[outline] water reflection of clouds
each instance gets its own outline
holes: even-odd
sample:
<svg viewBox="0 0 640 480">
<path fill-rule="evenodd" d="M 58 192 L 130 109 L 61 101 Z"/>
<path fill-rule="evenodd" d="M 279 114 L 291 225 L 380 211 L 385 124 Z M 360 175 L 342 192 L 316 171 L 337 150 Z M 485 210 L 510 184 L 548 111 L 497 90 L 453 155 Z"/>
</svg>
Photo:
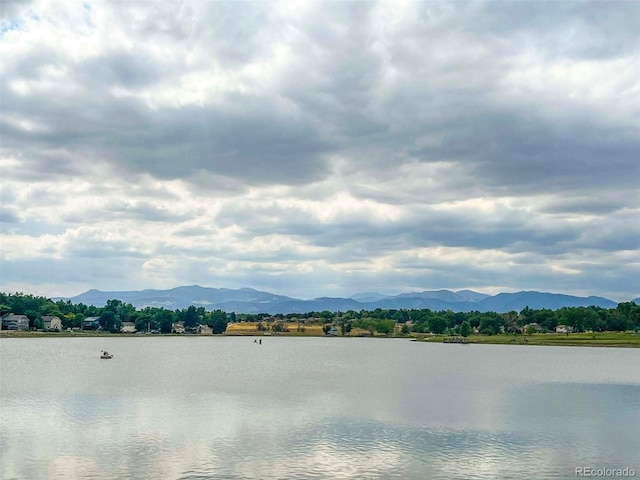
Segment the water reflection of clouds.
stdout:
<svg viewBox="0 0 640 480">
<path fill-rule="evenodd" d="M 622 465 L 640 466 L 637 454 L 640 450 L 640 436 L 637 429 L 640 424 L 640 385 L 631 384 L 565 383 L 552 383 L 527 386 L 510 390 L 505 398 L 503 414 L 509 425 L 523 433 L 548 437 L 555 449 L 563 458 L 562 465 L 575 466 L 583 464 Z"/>
<path fill-rule="evenodd" d="M 328 442 L 319 441 L 309 445 L 302 451 L 277 452 L 272 456 L 267 456 L 261 459 L 249 458 L 239 458 L 232 475 L 237 478 L 323 478 L 341 479 L 354 478 L 388 478 L 401 475 L 400 463 L 402 456 L 399 452 L 394 452 L 380 444 L 376 450 L 353 450 L 345 449 L 342 445 Z"/>
<path fill-rule="evenodd" d="M 225 343 L 188 342 L 174 338 L 157 340 L 168 344 L 177 353 L 171 358 L 137 355 L 141 339 L 121 343 L 117 362 L 103 366 L 118 372 L 117 376 L 99 377 L 80 369 L 74 388 L 65 394 L 48 379 L 42 386 L 26 366 L 21 372 L 32 377 L 22 384 L 16 376 L 0 406 L 3 476 L 21 478 L 83 477 L 118 478 L 329 478 L 424 478 L 569 477 L 571 465 L 581 459 L 629 462 L 640 448 L 640 441 L 634 428 L 640 421 L 640 385 L 584 385 L 554 369 L 554 385 L 532 380 L 513 359 L 550 364 L 572 358 L 569 350 L 488 348 L 480 349 L 392 342 L 323 342 L 320 349 L 309 349 L 302 340 L 294 339 L 260 349 L 245 339 L 225 339 Z M 207 358 L 206 365 L 223 359 L 236 370 L 188 371 L 194 358 Z M 142 363 L 142 373 L 156 367 L 163 375 L 131 375 L 125 357 Z M 608 352 L 609 371 L 630 359 L 627 352 Z M 279 367 L 301 361 L 300 374 L 292 377 Z M 84 339 L 69 343 L 71 348 L 82 347 Z M 355 368 L 338 367 L 360 363 Z"/>
<path fill-rule="evenodd" d="M 186 406 L 177 398 L 131 400 L 94 396 L 70 398 L 66 407 L 75 413 L 60 416 L 60 421 L 39 423 L 32 405 L 12 405 L 13 413 L 24 420 L 24 427 L 5 448 L 21 449 L 31 452 L 34 461 L 10 465 L 6 472 L 20 478 L 88 477 L 183 478 L 383 478 L 476 478 L 481 479 L 511 476 L 526 478 L 532 465 L 536 466 L 536 476 L 552 477 L 567 474 L 574 449 L 584 447 L 571 435 L 564 436 L 553 430 L 551 434 L 535 426 L 542 416 L 534 411 L 529 418 L 519 422 L 520 433 L 400 424 L 351 415 L 318 417 L 308 412 L 299 411 L 288 417 L 286 403 L 281 410 L 249 405 L 249 399 L 227 395 L 203 398 Z M 538 394 L 520 390 L 510 400 L 528 408 L 551 394 L 543 389 Z M 584 405 L 569 415 L 570 422 L 605 405 L 607 394 L 589 406 Z M 602 439 L 591 438 L 587 451 L 592 453 Z M 60 415 L 63 402 L 55 402 L 51 414 Z M 509 416 L 513 405 L 502 403 L 502 414 Z M 121 422 L 111 422 L 113 415 L 121 415 Z M 78 419 L 82 420 L 82 429 L 77 428 Z M 49 439 L 44 447 L 41 438 Z M 309 410 L 316 406 L 310 402 Z"/>
<path fill-rule="evenodd" d="M 351 478 L 355 475 L 373 478 L 390 478 L 397 476 L 404 478 L 472 478 L 471 472 L 476 472 L 478 478 L 495 478 L 496 472 L 517 473 L 520 455 L 545 456 L 549 451 L 540 451 L 535 445 L 539 439 L 503 434 L 493 434 L 446 430 L 428 430 L 423 428 L 392 425 L 373 421 L 336 418 L 310 432 L 298 432 L 289 438 L 290 443 L 283 449 L 274 449 L 271 453 L 269 462 L 248 456 L 239 466 L 246 465 L 249 469 L 259 463 L 266 478 L 306 478 L 304 474 L 318 478 Z M 244 476 L 248 472 L 241 468 L 234 471 Z M 285 458 L 291 458 L 291 462 L 285 462 Z M 519 472 L 526 477 L 527 472 Z"/>
</svg>

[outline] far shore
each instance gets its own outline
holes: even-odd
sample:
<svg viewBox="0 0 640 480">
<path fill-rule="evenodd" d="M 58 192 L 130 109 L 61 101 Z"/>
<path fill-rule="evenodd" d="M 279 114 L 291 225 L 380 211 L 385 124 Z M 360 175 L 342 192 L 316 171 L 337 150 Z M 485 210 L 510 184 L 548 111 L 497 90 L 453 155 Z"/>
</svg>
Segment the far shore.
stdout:
<svg viewBox="0 0 640 480">
<path fill-rule="evenodd" d="M 365 335 L 361 333 L 335 337 L 314 331 L 298 332 L 294 331 L 267 334 L 259 331 L 228 332 L 221 335 L 202 335 L 169 333 L 171 334 L 140 334 L 99 332 L 95 331 L 71 332 L 6 331 L 0 332 L 0 338 L 4 339 L 13 338 L 84 338 L 93 337 L 110 338 L 115 337 L 138 338 L 163 337 L 167 336 L 196 338 L 209 337 L 235 337 L 239 336 L 267 338 L 272 337 L 318 337 L 341 338 L 385 338 L 402 339 L 428 343 L 444 343 L 452 338 L 442 335 L 415 334 L 405 335 Z M 544 346 L 577 346 L 640 348 L 640 333 L 628 332 L 596 332 L 594 333 L 573 333 L 568 335 L 552 333 L 510 335 L 512 334 L 486 335 L 473 334 L 465 339 L 465 345 L 484 344 Z"/>
<path fill-rule="evenodd" d="M 582 333 L 572 333 L 568 335 L 559 333 L 545 333 L 523 334 L 516 335 L 510 334 L 486 335 L 473 334 L 468 337 L 468 344 L 484 344 L 550 346 L 575 346 L 608 347 L 640 348 L 640 334 L 632 332 L 598 332 L 592 333 L 584 332 Z M 443 343 L 446 337 L 441 335 L 433 336 L 421 336 L 415 339 L 418 341 L 437 343 Z"/>
</svg>

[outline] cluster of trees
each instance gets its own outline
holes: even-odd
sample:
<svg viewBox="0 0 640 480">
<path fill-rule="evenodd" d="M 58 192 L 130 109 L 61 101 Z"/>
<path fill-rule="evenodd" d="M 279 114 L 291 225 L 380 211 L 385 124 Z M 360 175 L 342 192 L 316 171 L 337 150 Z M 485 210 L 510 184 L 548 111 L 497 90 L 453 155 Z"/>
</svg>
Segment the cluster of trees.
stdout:
<svg viewBox="0 0 640 480">
<path fill-rule="evenodd" d="M 412 332 L 450 333 L 466 336 L 475 328 L 479 333 L 491 335 L 502 332 L 509 333 L 520 333 L 525 326 L 535 324 L 543 331 L 554 331 L 558 325 L 565 325 L 577 332 L 590 331 L 615 331 L 640 330 L 640 307 L 632 302 L 623 302 L 613 309 L 606 309 L 594 306 L 586 307 L 564 307 L 558 310 L 525 308 L 519 312 L 513 311 L 501 314 L 493 312 L 453 312 L 449 311 L 433 312 L 429 310 L 409 311 L 413 323 Z M 529 327 L 529 333 L 538 330 L 534 327 Z"/>
<path fill-rule="evenodd" d="M 184 322 L 185 331 L 195 331 L 197 325 L 208 325 L 217 334 L 224 332 L 229 321 L 235 321 L 235 313 L 227 314 L 221 310 L 207 311 L 202 307 L 191 306 L 185 309 L 172 311 L 164 308 L 148 307 L 137 309 L 132 305 L 116 299 L 108 300 L 104 307 L 88 306 L 82 303 L 74 304 L 67 300 L 60 300 L 55 302 L 48 298 L 20 293 L 10 294 L 0 293 L 0 315 L 11 313 L 23 314 L 30 318 L 30 327 L 37 329 L 42 328 L 42 317 L 48 315 L 58 316 L 62 321 L 63 329 L 81 327 L 83 320 L 89 317 L 99 317 L 99 324 L 104 331 L 119 332 L 123 322 L 133 322 L 138 331 L 155 331 L 163 333 L 170 333 L 172 329 L 172 324 L 179 321 Z"/>
<path fill-rule="evenodd" d="M 274 315 L 278 319 L 285 319 L 290 322 L 311 318 L 323 323 L 334 325 L 347 333 L 353 328 L 363 328 L 372 333 L 388 334 L 394 332 L 396 324 L 403 324 L 401 331 L 406 334 L 411 332 L 443 334 L 445 333 L 466 336 L 476 329 L 479 333 L 491 335 L 502 332 L 509 333 L 520 333 L 526 325 L 537 324 L 541 331 L 554 331 L 557 325 L 567 325 L 577 332 L 590 331 L 640 331 L 640 306 L 633 302 L 622 302 L 612 309 L 607 309 L 595 306 L 585 307 L 564 307 L 558 310 L 525 308 L 519 312 L 515 311 L 504 313 L 474 311 L 470 312 L 434 311 L 427 309 L 383 309 L 340 312 L 323 311 L 300 314 Z M 259 322 L 272 315 L 266 314 L 248 315 L 238 315 L 239 320 Z M 534 326 L 529 331 L 537 330 Z"/>
<path fill-rule="evenodd" d="M 148 307 L 138 309 L 119 300 L 109 300 L 104 307 L 89 306 L 61 300 L 55 302 L 47 298 L 19 293 L 11 294 L 0 293 L 0 315 L 12 312 L 27 315 L 32 322 L 31 327 L 38 328 L 44 315 L 55 315 L 62 319 L 63 327 L 79 327 L 86 317 L 98 317 L 102 328 L 108 331 L 119 331 L 123 322 L 134 322 L 138 331 L 149 330 L 170 333 L 172 324 L 179 321 L 184 322 L 185 330 L 190 331 L 200 324 L 211 326 L 215 334 L 224 332 L 229 321 L 263 322 L 267 318 L 291 322 L 312 318 L 321 323 L 339 328 L 342 334 L 349 333 L 352 328 L 363 328 L 372 333 L 390 334 L 394 332 L 397 324 L 402 324 L 402 332 L 406 334 L 412 332 L 441 334 L 446 333 L 467 336 L 476 328 L 481 334 L 520 333 L 525 325 L 536 324 L 544 331 L 554 331 L 557 325 L 566 325 L 577 331 L 640 331 L 640 306 L 633 302 L 624 302 L 609 310 L 595 306 L 585 307 L 565 307 L 557 310 L 525 308 L 519 312 L 513 311 L 507 313 L 435 311 L 427 309 L 382 309 L 340 312 L 321 311 L 298 314 L 243 314 L 227 313 L 221 310 L 206 311 L 204 307 L 191 307 L 174 311 L 162 308 Z"/>
</svg>

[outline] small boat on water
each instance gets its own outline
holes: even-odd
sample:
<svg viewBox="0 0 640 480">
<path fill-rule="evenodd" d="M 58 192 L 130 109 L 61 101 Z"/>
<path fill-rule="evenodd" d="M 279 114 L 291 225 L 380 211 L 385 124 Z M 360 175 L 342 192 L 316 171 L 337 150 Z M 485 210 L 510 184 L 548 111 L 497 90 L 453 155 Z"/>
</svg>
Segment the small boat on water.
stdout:
<svg viewBox="0 0 640 480">
<path fill-rule="evenodd" d="M 114 356 L 106 351 L 101 351 L 102 353 L 100 358 L 103 359 L 110 359 Z"/>
</svg>

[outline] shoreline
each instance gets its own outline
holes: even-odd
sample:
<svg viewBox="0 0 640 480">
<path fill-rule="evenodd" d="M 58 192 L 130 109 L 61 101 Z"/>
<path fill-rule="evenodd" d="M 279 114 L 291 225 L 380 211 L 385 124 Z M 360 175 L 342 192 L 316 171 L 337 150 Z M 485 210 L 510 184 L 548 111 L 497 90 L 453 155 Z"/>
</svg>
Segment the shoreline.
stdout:
<svg viewBox="0 0 640 480">
<path fill-rule="evenodd" d="M 632 348 L 640 348 L 640 334 L 632 332 L 598 332 L 594 333 L 573 333 L 568 335 L 555 333 L 521 334 L 516 336 L 509 334 L 487 335 L 469 335 L 466 345 L 473 344 L 480 345 L 484 344 L 499 345 L 549 346 L 559 346 L 609 347 Z M 439 335 L 435 336 L 427 336 L 415 339 L 419 342 L 434 343 L 444 343 L 446 336 Z"/>
<path fill-rule="evenodd" d="M 494 335 L 470 335 L 464 345 L 480 345 L 484 344 L 499 345 L 552 346 L 616 347 L 625 348 L 640 348 L 640 334 L 632 332 L 600 332 L 596 333 L 575 333 L 568 335 L 551 333 L 513 336 L 504 334 Z M 58 332 L 6 331 L 0 333 L 0 339 L 21 338 L 88 338 L 92 337 L 107 338 L 119 337 L 124 338 L 181 337 L 193 338 L 238 337 L 258 337 L 262 338 L 287 337 L 338 338 L 374 338 L 403 339 L 423 343 L 451 343 L 444 340 L 451 337 L 440 335 L 418 335 L 394 336 L 376 335 L 372 336 L 350 335 L 333 337 L 322 334 L 300 334 L 296 332 L 283 332 L 276 335 L 265 335 L 260 332 L 251 333 L 247 332 L 215 335 L 178 334 L 174 333 L 162 334 L 144 334 L 93 332 Z"/>
</svg>

